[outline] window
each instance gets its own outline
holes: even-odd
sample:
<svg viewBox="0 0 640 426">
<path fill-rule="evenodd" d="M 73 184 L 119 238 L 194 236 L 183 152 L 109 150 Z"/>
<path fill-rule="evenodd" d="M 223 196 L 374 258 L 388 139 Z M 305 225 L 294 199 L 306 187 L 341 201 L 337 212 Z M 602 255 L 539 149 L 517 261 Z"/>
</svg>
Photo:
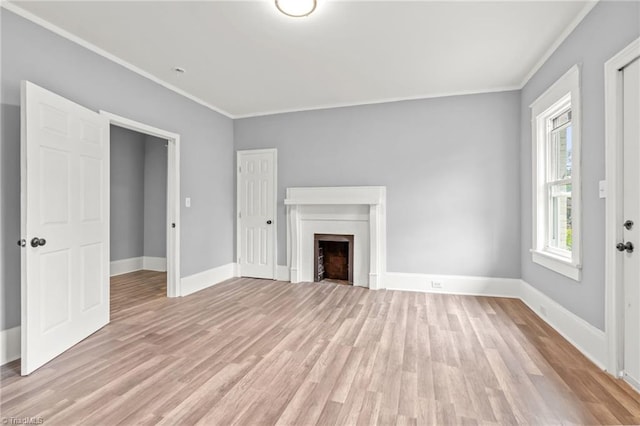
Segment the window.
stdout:
<svg viewBox="0 0 640 426">
<path fill-rule="evenodd" d="M 575 280 L 580 280 L 581 258 L 580 222 L 580 119 L 579 66 L 574 66 L 531 105 L 532 114 L 533 146 L 533 233 L 532 260 L 537 263 Z"/>
</svg>

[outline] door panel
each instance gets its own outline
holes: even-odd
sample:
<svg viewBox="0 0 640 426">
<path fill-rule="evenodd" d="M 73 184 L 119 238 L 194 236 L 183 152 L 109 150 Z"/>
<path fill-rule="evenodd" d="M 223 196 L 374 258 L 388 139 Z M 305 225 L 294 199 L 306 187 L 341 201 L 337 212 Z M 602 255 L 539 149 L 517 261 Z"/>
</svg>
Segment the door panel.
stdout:
<svg viewBox="0 0 640 426">
<path fill-rule="evenodd" d="M 70 187 L 69 172 L 70 166 L 69 157 L 69 153 L 51 149 L 43 146 L 40 150 L 40 161 L 38 166 L 40 171 L 40 205 L 49 207 L 40 210 L 41 221 L 41 225 L 68 224 L 70 219 L 69 214 Z"/>
<path fill-rule="evenodd" d="M 623 69 L 623 130 L 624 170 L 624 220 L 633 220 L 634 226 L 629 230 L 624 230 L 625 241 L 631 241 L 636 247 L 633 253 L 625 252 L 623 264 L 624 288 L 624 374 L 626 379 L 636 387 L 640 387 L 640 119 L 640 60 L 636 60 Z"/>
<path fill-rule="evenodd" d="M 23 82 L 21 112 L 22 116 L 21 209 L 22 234 L 28 243 L 22 250 L 22 375 L 30 373 L 109 322 L 108 275 L 109 212 L 108 183 L 108 123 L 106 118 L 29 82 Z M 33 238 L 42 239 L 35 247 L 30 244 Z"/>
<path fill-rule="evenodd" d="M 94 188 L 100 188 L 105 184 L 101 180 L 104 173 L 103 171 L 102 160 L 86 156 L 81 156 L 80 161 L 80 179 L 81 189 L 80 193 L 81 201 L 81 214 L 80 221 L 85 222 L 102 221 L 102 201 L 103 197 L 102 190 L 97 190 Z"/>
<path fill-rule="evenodd" d="M 46 334 L 56 327 L 68 321 L 70 317 L 70 302 L 71 292 L 69 287 L 70 283 L 70 255 L 69 250 L 62 250 L 40 255 L 40 279 L 48 284 L 44 286 L 40 306 L 42 317 L 41 333 Z"/>
<path fill-rule="evenodd" d="M 239 187 L 239 242 L 241 246 L 239 252 L 241 276 L 275 279 L 275 255 L 275 184 L 276 178 L 275 173 L 276 151 L 268 151 L 242 151 L 238 153 L 239 173 L 238 183 Z"/>
<path fill-rule="evenodd" d="M 99 243 L 85 245 L 81 247 L 81 258 L 82 272 L 81 279 L 86 284 L 82 286 L 81 311 L 85 312 L 89 310 L 100 306 L 103 302 L 102 298 L 101 285 L 102 276 L 101 263 L 104 256 L 103 244 Z"/>
</svg>

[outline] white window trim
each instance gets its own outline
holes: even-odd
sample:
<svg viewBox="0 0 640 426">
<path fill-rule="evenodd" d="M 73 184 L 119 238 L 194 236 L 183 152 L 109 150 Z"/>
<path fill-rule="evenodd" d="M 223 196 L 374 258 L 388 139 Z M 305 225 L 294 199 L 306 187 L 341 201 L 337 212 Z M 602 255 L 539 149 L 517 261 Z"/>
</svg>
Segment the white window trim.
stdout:
<svg viewBox="0 0 640 426">
<path fill-rule="evenodd" d="M 532 220 L 532 261 L 565 276 L 577 281 L 581 281 L 582 253 L 581 223 L 582 219 L 581 178 L 581 93 L 580 65 L 575 65 L 530 105 L 532 119 Z M 547 131 L 546 122 L 554 113 L 559 113 L 567 102 L 571 103 L 572 118 L 572 249 L 570 257 L 561 256 L 555 250 L 545 247 L 546 219 L 545 163 L 545 144 Z"/>
</svg>

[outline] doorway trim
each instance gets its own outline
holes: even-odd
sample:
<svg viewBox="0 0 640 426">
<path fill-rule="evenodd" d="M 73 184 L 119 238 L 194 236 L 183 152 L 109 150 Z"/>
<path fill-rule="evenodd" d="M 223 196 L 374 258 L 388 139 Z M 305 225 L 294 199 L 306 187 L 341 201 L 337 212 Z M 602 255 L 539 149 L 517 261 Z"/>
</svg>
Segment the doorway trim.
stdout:
<svg viewBox="0 0 640 426">
<path fill-rule="evenodd" d="M 273 264 L 272 279 L 277 280 L 278 250 L 277 251 L 278 240 L 278 206 L 277 202 L 278 198 L 278 155 L 276 147 L 275 148 L 261 149 L 240 150 L 236 151 L 236 243 L 236 253 L 237 275 L 242 277 L 241 262 L 242 247 L 241 216 L 240 218 L 241 202 L 241 191 L 240 182 L 241 178 L 240 161 L 241 157 L 245 154 L 263 154 L 272 153 L 274 158 L 273 171 L 274 178 L 273 183 L 274 187 L 273 196 L 273 240 L 272 244 L 273 256 Z"/>
<path fill-rule="evenodd" d="M 181 297 L 180 268 L 180 232 L 181 228 L 180 217 L 180 138 L 179 134 L 153 127 L 100 109 L 99 113 L 108 119 L 108 124 L 168 140 L 167 207 L 167 222 L 166 226 L 167 234 L 167 297 Z M 175 228 L 171 226 L 175 223 Z"/>
<path fill-rule="evenodd" d="M 623 373 L 623 349 L 624 339 L 623 334 L 624 316 L 622 286 L 622 259 L 615 247 L 617 242 L 622 240 L 622 215 L 623 211 L 622 128 L 622 74 L 620 70 L 640 56 L 640 39 L 639 37 L 606 62 L 604 68 L 605 98 L 605 150 L 606 170 L 605 174 L 606 184 L 605 219 L 605 333 L 607 341 L 607 353 L 606 368 L 609 373 L 617 377 L 621 377 Z"/>
</svg>

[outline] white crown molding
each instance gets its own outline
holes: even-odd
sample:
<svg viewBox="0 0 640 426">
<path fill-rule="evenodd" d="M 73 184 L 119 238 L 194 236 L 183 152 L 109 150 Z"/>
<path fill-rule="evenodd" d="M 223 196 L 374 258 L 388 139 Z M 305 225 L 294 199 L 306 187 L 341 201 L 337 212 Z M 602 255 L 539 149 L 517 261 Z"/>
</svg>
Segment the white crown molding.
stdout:
<svg viewBox="0 0 640 426">
<path fill-rule="evenodd" d="M 0 6 L 48 30 L 120 65 L 127 69 L 201 105 L 231 119 L 240 119 L 290 113 L 381 104 L 406 101 L 422 100 L 458 96 L 494 93 L 521 90 L 557 49 L 560 45 L 573 31 L 600 0 L 589 1 L 529 72 L 519 85 L 513 85 L 489 89 L 446 92 L 429 95 L 421 95 L 401 97 L 394 97 L 358 102 L 342 102 L 299 108 L 289 108 L 245 114 L 232 114 L 179 88 L 100 48 L 84 39 L 69 32 L 44 19 L 37 16 L 6 0 L 0 0 Z"/>
<path fill-rule="evenodd" d="M 565 29 L 527 74 L 521 83 L 518 89 L 522 89 L 547 61 L 558 48 L 577 27 L 591 10 L 595 7 L 600 0 L 594 0 L 587 2 L 583 8 L 569 25 L 567 25 Z"/>
<path fill-rule="evenodd" d="M 129 70 L 158 84 L 163 87 L 176 93 L 213 111 L 232 119 L 236 118 L 231 114 L 183 90 L 124 60 L 119 57 L 114 55 L 78 36 L 73 34 L 38 16 L 6 0 L 0 1 L 0 7 L 1 7 L 50 31 L 99 55 Z"/>
<path fill-rule="evenodd" d="M 48 30 L 120 65 L 172 91 L 231 119 L 240 119 L 288 113 L 311 111 L 338 108 L 372 105 L 397 102 L 479 94 L 494 93 L 519 90 L 524 86 L 513 85 L 484 90 L 474 90 L 447 92 L 429 95 L 421 95 L 401 97 L 394 97 L 358 102 L 342 102 L 306 107 L 264 111 L 246 114 L 232 114 L 201 99 L 171 84 L 100 48 L 80 37 L 71 33 L 40 17 L 6 0 L 0 0 L 0 7 L 4 8 Z"/>
<path fill-rule="evenodd" d="M 430 95 L 420 95 L 404 97 L 395 97 L 359 102 L 349 102 L 326 104 L 310 107 L 285 109 L 259 112 L 255 113 L 235 115 L 232 118 L 237 119 L 251 118 L 281 114 L 331 109 L 373 105 L 407 101 L 416 101 L 429 99 L 451 97 L 456 96 L 475 95 L 495 93 L 520 90 L 522 86 L 506 86 L 492 89 L 482 90 L 475 90 L 452 92 L 447 92 Z"/>
</svg>

